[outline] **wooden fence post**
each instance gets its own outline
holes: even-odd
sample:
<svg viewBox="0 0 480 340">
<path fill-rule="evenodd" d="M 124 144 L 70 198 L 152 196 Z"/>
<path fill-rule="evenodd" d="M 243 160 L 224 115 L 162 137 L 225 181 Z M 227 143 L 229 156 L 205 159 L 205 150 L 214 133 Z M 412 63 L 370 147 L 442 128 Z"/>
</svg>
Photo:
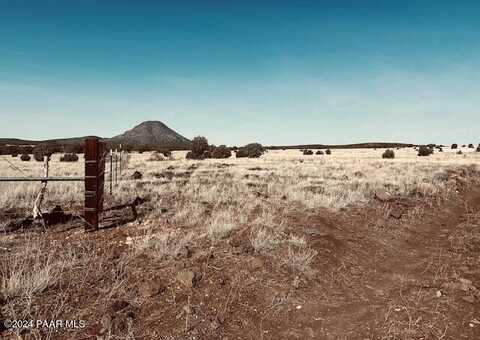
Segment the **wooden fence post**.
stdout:
<svg viewBox="0 0 480 340">
<path fill-rule="evenodd" d="M 90 138 L 85 140 L 85 202 L 84 215 L 86 223 L 85 228 L 94 230 L 98 229 L 99 223 L 99 217 L 103 209 L 104 187 L 105 159 L 104 148 L 105 150 L 105 144 L 97 138 Z"/>
</svg>

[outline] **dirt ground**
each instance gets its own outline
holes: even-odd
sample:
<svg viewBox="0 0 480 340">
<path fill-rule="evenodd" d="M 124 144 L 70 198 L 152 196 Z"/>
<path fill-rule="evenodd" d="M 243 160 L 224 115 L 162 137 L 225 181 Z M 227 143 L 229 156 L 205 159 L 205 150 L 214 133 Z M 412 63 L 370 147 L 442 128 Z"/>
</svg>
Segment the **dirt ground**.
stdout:
<svg viewBox="0 0 480 340">
<path fill-rule="evenodd" d="M 247 227 L 235 231 L 229 238 L 221 239 L 213 245 L 206 239 L 179 248 L 174 256 L 160 262 L 146 253 L 132 254 L 132 242 L 143 235 L 142 219 L 121 226 L 88 233 L 84 232 L 80 221 L 50 227 L 46 232 L 26 230 L 4 234 L 0 240 L 0 255 L 3 259 L 21 252 L 27 242 L 35 244 L 40 252 L 51 251 L 66 261 L 61 276 L 39 292 L 19 297 L 1 296 L 2 318 L 82 320 L 86 326 L 75 329 L 28 328 L 15 332 L 3 330 L 2 337 L 9 339 L 298 339 L 480 339 L 480 176 L 476 173 L 468 178 L 459 175 L 455 177 L 455 193 L 447 199 L 416 196 L 391 196 L 381 192 L 367 204 L 333 211 L 324 209 L 288 213 L 285 233 L 294 233 L 304 238 L 309 245 L 309 250 L 302 253 L 293 244 L 287 248 L 274 249 L 267 254 L 256 252 L 251 245 L 251 230 Z M 166 215 L 156 220 L 157 228 L 164 231 L 175 230 L 177 226 Z M 310 259 L 308 270 L 300 270 L 306 258 Z M 292 261 L 299 261 L 297 267 L 284 265 Z M 2 264 L 2 275 L 6 275 L 7 264 Z M 140 217 L 146 212 L 139 208 Z"/>
</svg>

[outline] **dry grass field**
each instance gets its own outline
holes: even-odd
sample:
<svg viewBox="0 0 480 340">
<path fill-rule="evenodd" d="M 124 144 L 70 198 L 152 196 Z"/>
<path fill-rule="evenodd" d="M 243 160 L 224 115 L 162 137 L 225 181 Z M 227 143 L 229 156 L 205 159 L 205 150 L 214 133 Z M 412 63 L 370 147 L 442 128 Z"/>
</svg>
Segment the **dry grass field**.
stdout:
<svg viewBox="0 0 480 340">
<path fill-rule="evenodd" d="M 105 227 L 96 233 L 84 233 L 81 220 L 52 226 L 47 231 L 26 229 L 10 233 L 4 229 L 21 215 L 29 214 L 40 183 L 0 183 L 0 284 L 3 319 L 20 320 L 83 320 L 86 326 L 72 331 L 36 328 L 8 333 L 10 338 L 53 339 L 473 339 L 480 338 L 480 240 L 480 154 L 473 149 L 462 149 L 462 156 L 445 147 L 444 152 L 421 158 L 414 149 L 395 150 L 395 159 L 381 159 L 382 149 L 333 150 L 332 155 L 304 155 L 298 150 L 270 151 L 258 159 L 236 158 L 197 161 L 185 160 L 185 152 L 174 152 L 170 159 L 152 162 L 150 153 L 132 153 L 112 196 L 106 194 L 105 207 L 126 202 L 138 197 L 149 199 L 139 210 L 139 218 L 109 229 L 107 221 L 121 216 L 106 216 Z M 66 211 L 81 214 L 83 202 L 83 183 L 49 183 L 44 207 L 48 210 L 59 204 Z M 51 176 L 83 176 L 83 156 L 78 163 L 61 163 L 55 154 L 50 165 Z M 9 158 L 26 176 L 42 175 L 42 163 Z M 5 176 L 22 176 L 0 159 L 0 175 Z M 142 179 L 131 179 L 134 171 L 142 172 Z"/>
</svg>

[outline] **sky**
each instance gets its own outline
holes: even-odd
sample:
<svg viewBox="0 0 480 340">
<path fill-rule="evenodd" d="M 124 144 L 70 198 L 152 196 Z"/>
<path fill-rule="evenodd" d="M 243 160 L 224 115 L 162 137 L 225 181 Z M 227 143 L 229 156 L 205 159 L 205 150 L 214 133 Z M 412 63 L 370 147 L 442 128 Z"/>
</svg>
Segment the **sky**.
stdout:
<svg viewBox="0 0 480 340">
<path fill-rule="evenodd" d="M 267 145 L 285 145 L 313 143 L 336 144 L 376 141 L 423 143 L 480 143 L 480 1 L 300 1 L 228 1 L 121 1 L 47 1 L 0 0 L 0 137 L 13 137 L 34 140 L 89 135 L 114 136 L 146 120 L 160 120 L 187 138 L 202 134 L 215 144 L 239 145 L 257 141 Z"/>
</svg>

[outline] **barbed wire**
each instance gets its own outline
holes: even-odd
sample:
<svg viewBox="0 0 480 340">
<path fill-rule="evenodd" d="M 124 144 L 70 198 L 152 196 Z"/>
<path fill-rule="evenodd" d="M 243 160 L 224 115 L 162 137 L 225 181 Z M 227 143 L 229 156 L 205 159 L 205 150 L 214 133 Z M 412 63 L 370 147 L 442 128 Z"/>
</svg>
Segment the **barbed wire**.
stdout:
<svg viewBox="0 0 480 340">
<path fill-rule="evenodd" d="M 2 159 L 8 163 L 12 169 L 20 172 L 23 174 L 26 174 L 23 170 L 14 164 L 2 155 L 0 155 L 1 159 Z"/>
</svg>

